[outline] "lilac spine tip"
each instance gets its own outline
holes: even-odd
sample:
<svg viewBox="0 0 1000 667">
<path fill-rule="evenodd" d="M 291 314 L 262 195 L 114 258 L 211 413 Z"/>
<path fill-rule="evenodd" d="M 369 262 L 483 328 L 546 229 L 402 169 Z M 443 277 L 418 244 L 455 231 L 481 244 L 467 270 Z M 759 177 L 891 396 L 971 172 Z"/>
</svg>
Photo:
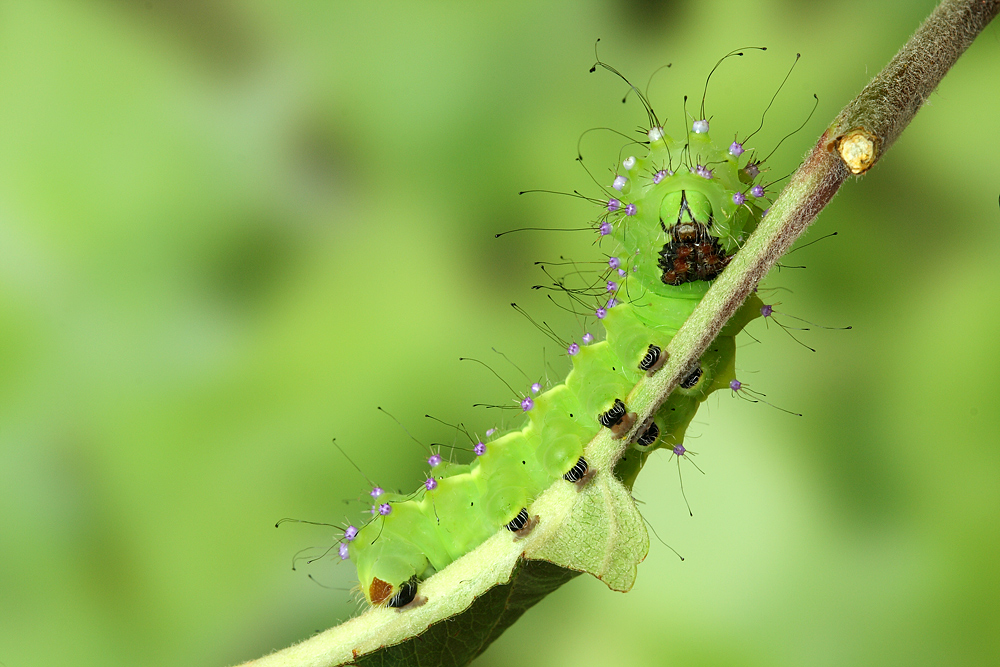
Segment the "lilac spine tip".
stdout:
<svg viewBox="0 0 1000 667">
<path fill-rule="evenodd" d="M 428 463 L 432 468 L 440 465 L 442 461 L 442 457 L 438 454 L 432 454 L 428 459 Z"/>
<path fill-rule="evenodd" d="M 694 121 L 692 125 L 692 131 L 697 134 L 700 134 L 709 132 L 709 121 L 705 119 Z"/>
<path fill-rule="evenodd" d="M 608 263 L 611 268 L 616 269 L 620 267 L 620 259 L 617 257 L 609 257 Z"/>
<path fill-rule="evenodd" d="M 654 175 L 652 180 L 654 184 L 659 184 L 662 180 L 668 176 L 667 170 L 658 170 Z"/>
<path fill-rule="evenodd" d="M 528 397 L 524 397 L 520 403 L 522 410 L 526 412 L 531 410 L 534 406 L 534 402 L 532 398 Z"/>
<path fill-rule="evenodd" d="M 637 211 L 637 206 L 633 203 L 629 203 L 625 208 L 625 214 L 628 216 L 634 216 Z"/>
<path fill-rule="evenodd" d="M 735 157 L 738 157 L 743 154 L 745 150 L 742 144 L 736 141 L 734 141 L 729 148 L 729 153 Z"/>
<path fill-rule="evenodd" d="M 485 444 L 479 441 L 473 448 L 474 453 L 478 456 L 485 454 L 486 448 Z"/>
<path fill-rule="evenodd" d="M 608 202 L 607 207 L 608 212 L 614 212 L 618 211 L 621 206 L 621 201 L 615 198 L 611 198 Z"/>
<path fill-rule="evenodd" d="M 387 503 L 380 504 L 378 509 L 379 513 L 383 516 L 387 516 L 391 513 L 392 509 L 391 504 Z"/>
<path fill-rule="evenodd" d="M 618 284 L 614 281 L 607 281 L 606 288 L 608 292 L 613 292 L 617 291 L 618 287 Z"/>
<path fill-rule="evenodd" d="M 567 352 L 569 356 L 574 356 L 579 353 L 580 349 L 578 344 L 574 342 L 574 343 L 570 344 L 568 348 L 567 347 Z"/>
<path fill-rule="evenodd" d="M 767 317 L 771 316 L 773 312 L 773 307 L 770 305 L 763 305 L 760 310 L 762 316 Z"/>
<path fill-rule="evenodd" d="M 732 195 L 732 200 L 735 204 L 739 206 L 744 204 L 746 199 L 744 194 L 741 192 L 737 192 Z"/>
<path fill-rule="evenodd" d="M 598 308 L 595 312 L 596 317 L 599 319 L 603 319 L 606 315 L 606 309 L 604 308 Z"/>
<path fill-rule="evenodd" d="M 733 379 L 729 384 L 731 390 L 735 392 L 741 390 L 742 384 L 738 379 Z"/>
<path fill-rule="evenodd" d="M 712 170 L 709 169 L 702 165 L 698 165 L 695 170 L 696 174 L 706 179 L 711 180 L 712 178 Z"/>
<path fill-rule="evenodd" d="M 370 494 L 373 499 L 376 499 L 382 495 L 385 491 L 380 487 L 376 486 L 371 490 Z"/>
<path fill-rule="evenodd" d="M 607 310 L 613 308 L 618 305 L 619 302 L 615 298 L 611 298 L 608 302 L 606 306 Z"/>
<path fill-rule="evenodd" d="M 585 333 L 582 337 L 582 340 L 585 345 L 588 345 L 592 343 L 594 339 L 593 335 L 588 332 L 589 333 Z"/>
<path fill-rule="evenodd" d="M 353 541 L 358 533 L 358 529 L 352 525 L 349 525 L 344 532 L 344 538 L 349 541 Z"/>
<path fill-rule="evenodd" d="M 348 548 L 346 544 L 341 543 L 338 548 L 339 555 L 341 560 L 345 560 L 349 559 L 349 552 Z"/>
<path fill-rule="evenodd" d="M 599 231 L 602 236 L 611 234 L 613 230 L 612 226 L 609 222 L 605 221 L 600 226 Z"/>
<path fill-rule="evenodd" d="M 541 384 L 536 382 L 532 384 L 530 388 L 532 393 L 537 394 L 542 390 L 542 386 Z"/>
<path fill-rule="evenodd" d="M 619 268 L 618 271 L 619 276 L 624 277 L 628 274 L 627 273 L 624 269 Z M 635 269 L 636 268 L 632 269 L 635 270 Z"/>
<path fill-rule="evenodd" d="M 672 451 L 675 455 L 680 456 L 684 455 L 687 451 L 682 444 L 678 444 L 673 447 Z"/>
<path fill-rule="evenodd" d="M 764 189 L 761 185 L 757 185 L 752 187 L 750 191 L 751 195 L 756 198 L 760 198 L 764 196 Z"/>
<path fill-rule="evenodd" d="M 439 485 L 436 479 L 432 477 L 428 477 L 426 480 L 424 485 L 427 491 L 432 491 Z"/>
<path fill-rule="evenodd" d="M 628 181 L 627 177 L 619 175 L 614 179 L 612 186 L 615 190 L 622 191 Z"/>
<path fill-rule="evenodd" d="M 493 427 L 495 428 L 491 428 L 486 431 L 486 435 L 487 437 L 491 437 L 493 435 L 497 432 L 497 428 Z"/>
</svg>

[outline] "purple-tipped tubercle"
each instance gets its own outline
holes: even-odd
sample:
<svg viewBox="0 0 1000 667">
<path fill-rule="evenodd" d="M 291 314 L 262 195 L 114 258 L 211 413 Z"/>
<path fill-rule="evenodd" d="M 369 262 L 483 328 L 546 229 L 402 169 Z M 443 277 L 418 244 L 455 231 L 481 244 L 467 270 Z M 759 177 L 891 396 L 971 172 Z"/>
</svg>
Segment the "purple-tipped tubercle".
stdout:
<svg viewBox="0 0 1000 667">
<path fill-rule="evenodd" d="M 742 383 L 737 379 L 732 379 L 729 385 L 732 391 L 738 391 L 742 388 Z"/>
<path fill-rule="evenodd" d="M 633 203 L 629 203 L 625 208 L 625 214 L 628 216 L 634 216 L 637 212 L 637 206 Z"/>
<path fill-rule="evenodd" d="M 624 176 L 618 175 L 614 180 L 612 186 L 615 189 L 621 192 L 628 181 L 628 178 Z"/>
<path fill-rule="evenodd" d="M 428 463 L 432 468 L 440 465 L 442 461 L 442 457 L 438 454 L 432 454 L 428 459 Z"/>
<path fill-rule="evenodd" d="M 765 192 L 763 187 L 759 185 L 756 185 L 751 188 L 750 192 L 755 198 L 759 198 L 763 197 Z"/>
<path fill-rule="evenodd" d="M 599 319 L 603 319 L 606 315 L 606 309 L 604 308 L 598 308 L 595 312 L 596 317 Z"/>
<path fill-rule="evenodd" d="M 742 144 L 736 141 L 734 141 L 729 148 L 729 152 L 732 156 L 738 157 L 743 154 L 745 150 Z"/>
<path fill-rule="evenodd" d="M 589 333 L 585 333 L 582 337 L 582 340 L 585 345 L 589 345 L 590 344 L 594 341 L 594 339 L 593 335 L 588 332 Z"/>
<path fill-rule="evenodd" d="M 530 388 L 532 393 L 537 394 L 542 390 L 542 386 L 541 384 L 536 382 L 532 384 Z"/>
<path fill-rule="evenodd" d="M 522 410 L 526 412 L 531 410 L 534 406 L 534 400 L 529 397 L 524 397 L 520 402 Z"/>
<path fill-rule="evenodd" d="M 354 525 L 349 525 L 344 532 L 344 538 L 349 541 L 353 541 L 358 534 L 358 530 Z"/>
<path fill-rule="evenodd" d="M 685 454 L 687 450 L 685 448 L 682 444 L 678 444 L 673 447 L 673 453 L 678 456 L 681 456 Z"/>
<path fill-rule="evenodd" d="M 654 175 L 652 179 L 654 184 L 658 184 L 665 178 L 669 175 L 668 170 L 658 170 Z"/>
<path fill-rule="evenodd" d="M 613 230 L 613 226 L 609 222 L 605 221 L 600 225 L 599 230 L 602 236 L 611 234 Z"/>
<path fill-rule="evenodd" d="M 376 499 L 382 495 L 385 491 L 380 487 L 376 486 L 371 490 L 370 494 L 373 499 Z"/>
<path fill-rule="evenodd" d="M 620 259 L 617 257 L 609 257 L 608 263 L 611 268 L 616 269 L 620 267 Z"/>
<path fill-rule="evenodd" d="M 773 307 L 770 305 L 763 305 L 760 310 L 762 316 L 767 317 L 771 316 L 773 312 Z"/>
<path fill-rule="evenodd" d="M 432 477 L 428 477 L 424 484 L 426 490 L 431 491 L 435 489 L 439 485 L 436 479 Z"/>
<path fill-rule="evenodd" d="M 610 309 L 618 305 L 618 300 L 614 298 L 611 298 L 608 302 L 606 306 L 607 309 Z"/>
<path fill-rule="evenodd" d="M 621 206 L 621 201 L 615 198 L 610 198 L 607 205 L 607 210 L 612 213 L 618 211 Z"/>
<path fill-rule="evenodd" d="M 618 284 L 614 281 L 607 281 L 606 288 L 608 292 L 613 292 L 617 291 L 618 287 Z"/>
<path fill-rule="evenodd" d="M 744 204 L 746 200 L 745 195 L 741 192 L 737 192 L 732 195 L 732 200 L 735 204 L 739 206 Z"/>
<path fill-rule="evenodd" d="M 570 344 L 566 351 L 569 356 L 574 356 L 579 353 L 580 348 L 578 344 L 574 342 L 574 343 Z"/>
<path fill-rule="evenodd" d="M 348 545 L 341 543 L 338 548 L 339 555 L 341 560 L 345 560 L 349 559 L 349 554 Z"/>
<path fill-rule="evenodd" d="M 695 172 L 698 175 L 706 179 L 711 180 L 712 178 L 712 172 L 713 171 L 702 165 L 697 165 Z"/>
<path fill-rule="evenodd" d="M 478 456 L 482 456 L 486 451 L 486 446 L 483 442 L 478 442 L 473 449 L 474 453 Z"/>
</svg>

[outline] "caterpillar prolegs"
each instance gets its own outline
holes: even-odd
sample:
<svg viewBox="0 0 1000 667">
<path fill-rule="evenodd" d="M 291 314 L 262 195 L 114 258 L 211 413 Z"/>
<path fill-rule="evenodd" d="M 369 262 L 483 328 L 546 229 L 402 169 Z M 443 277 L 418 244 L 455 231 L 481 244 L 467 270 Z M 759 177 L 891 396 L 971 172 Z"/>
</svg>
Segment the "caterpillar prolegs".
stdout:
<svg viewBox="0 0 1000 667">
<path fill-rule="evenodd" d="M 639 425 L 627 402 L 631 390 L 642 377 L 662 368 L 670 341 L 763 215 L 759 165 L 737 141 L 723 147 L 710 140 L 708 119 L 695 120 L 681 141 L 667 136 L 641 94 L 651 121 L 644 142 L 631 144 L 593 223 L 595 237 L 606 262 L 600 279 L 607 289 L 594 312 L 605 328 L 605 339 L 597 342 L 589 332 L 566 347 L 573 367 L 564 382 L 523 401 L 524 425 L 475 444 L 475 458 L 467 465 L 430 460 L 433 470 L 417 493 L 405 496 L 373 490 L 373 518 L 361 528 L 348 527 L 341 545 L 341 557 L 354 560 L 365 599 L 371 604 L 401 607 L 418 602 L 419 582 L 470 551 L 501 529 L 517 536 L 530 531 L 538 519 L 531 514 L 532 500 L 553 484 L 586 484 L 593 474 L 584 456 L 584 447 L 605 427 L 616 438 L 630 437 L 633 454 L 622 457 L 614 472 L 629 488 L 651 451 L 680 444 L 702 400 L 734 379 L 735 335 L 760 312 L 761 302 L 752 296 L 650 421 Z"/>
</svg>

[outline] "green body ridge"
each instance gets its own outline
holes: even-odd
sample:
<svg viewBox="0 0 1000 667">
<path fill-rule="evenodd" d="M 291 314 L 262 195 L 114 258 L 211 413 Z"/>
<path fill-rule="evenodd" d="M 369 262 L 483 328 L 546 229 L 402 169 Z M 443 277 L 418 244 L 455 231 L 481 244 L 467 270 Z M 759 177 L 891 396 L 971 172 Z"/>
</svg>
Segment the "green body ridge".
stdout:
<svg viewBox="0 0 1000 667">
<path fill-rule="evenodd" d="M 376 501 L 392 508 L 387 515 L 376 514 L 347 545 L 367 601 L 374 605 L 403 606 L 416 594 L 413 585 L 470 551 L 511 522 L 553 483 L 570 484 L 560 479 L 580 461 L 586 446 L 603 427 L 598 418 L 620 400 L 628 406 L 630 392 L 645 372 L 638 366 L 652 343 L 663 351 L 708 289 L 708 279 L 666 285 L 666 271 L 675 265 L 663 259 L 663 249 L 687 229 L 702 230 L 701 243 L 712 243 L 721 258 L 720 270 L 762 217 L 762 210 L 751 202 L 750 188 L 757 169 L 739 169 L 738 158 L 711 142 L 707 133 L 691 134 L 685 142 L 675 142 L 655 127 L 647 144 L 634 144 L 643 155 L 626 158 L 605 213 L 596 222 L 601 250 L 612 258 L 606 279 L 619 284 L 612 305 L 604 304 L 605 340 L 580 346 L 572 358 L 573 367 L 564 383 L 538 394 L 521 427 L 485 441 L 485 452 L 468 465 L 443 463 L 432 470 L 437 487 L 406 496 L 385 493 Z M 630 488 L 647 457 L 658 448 L 679 445 L 701 402 L 734 379 L 735 335 L 760 312 L 761 301 L 752 296 L 700 360 L 700 378 L 680 385 L 653 417 L 660 434 L 653 442 L 633 443 L 633 451 L 619 461 L 614 473 Z M 400 594 L 402 585 L 411 584 L 410 596 Z"/>
</svg>

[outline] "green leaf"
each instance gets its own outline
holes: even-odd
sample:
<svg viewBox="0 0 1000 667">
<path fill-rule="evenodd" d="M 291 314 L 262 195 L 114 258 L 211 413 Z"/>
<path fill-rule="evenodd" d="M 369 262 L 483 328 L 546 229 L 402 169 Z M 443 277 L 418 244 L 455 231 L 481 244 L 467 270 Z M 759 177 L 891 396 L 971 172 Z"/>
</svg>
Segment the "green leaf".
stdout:
<svg viewBox="0 0 1000 667">
<path fill-rule="evenodd" d="M 470 607 L 457 615 L 432 625 L 425 633 L 396 645 L 383 648 L 356 659 L 353 664 L 363 667 L 421 665 L 459 666 L 467 664 L 480 654 L 528 609 L 560 586 L 580 573 L 544 561 L 522 560 L 515 567 L 509 582 L 495 586 L 474 601 Z"/>
<path fill-rule="evenodd" d="M 421 584 L 420 593 L 427 602 L 404 609 L 374 608 L 349 621 L 287 649 L 246 664 L 258 667 L 361 665 L 465 665 L 477 656 L 527 609 L 580 572 L 590 572 L 615 590 L 627 592 L 634 583 L 638 564 L 647 556 L 649 544 L 647 531 L 629 490 L 609 472 L 619 445 L 605 428 L 587 449 L 588 457 L 604 463 L 593 467 L 596 472 L 585 486 L 558 480 L 531 505 L 538 518 L 535 528 L 522 540 L 505 529 Z"/>
</svg>

